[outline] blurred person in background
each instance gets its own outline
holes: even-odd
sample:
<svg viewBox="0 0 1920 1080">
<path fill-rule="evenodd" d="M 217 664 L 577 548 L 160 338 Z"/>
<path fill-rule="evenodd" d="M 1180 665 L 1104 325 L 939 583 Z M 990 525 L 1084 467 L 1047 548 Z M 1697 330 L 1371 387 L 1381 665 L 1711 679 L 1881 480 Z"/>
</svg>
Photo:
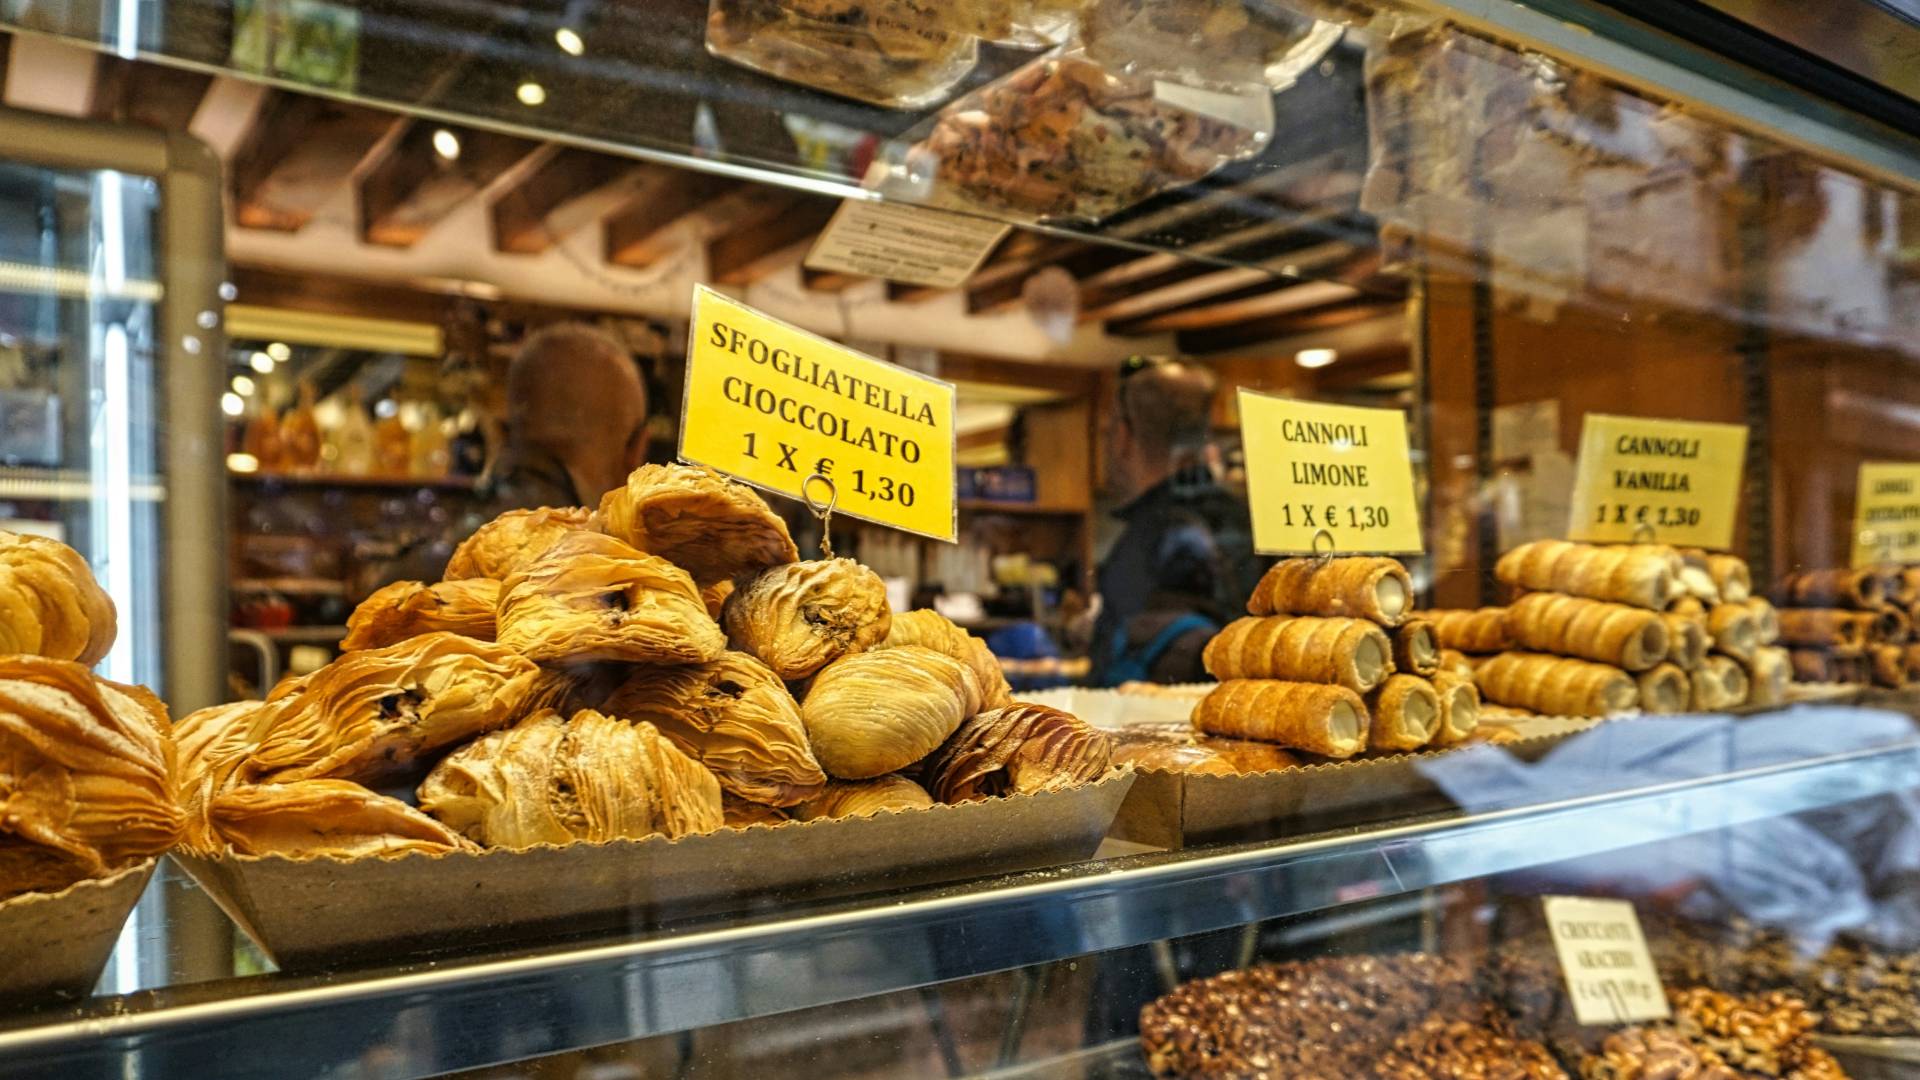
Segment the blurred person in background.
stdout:
<svg viewBox="0 0 1920 1080">
<path fill-rule="evenodd" d="M 1107 687 L 1130 681 L 1187 682 L 1207 679 L 1200 657 L 1206 641 L 1241 609 L 1261 569 L 1253 552 L 1247 507 L 1220 484 L 1209 433 L 1217 377 L 1204 367 L 1156 358 L 1132 357 L 1122 365 L 1110 419 L 1108 456 L 1111 484 L 1124 504 L 1114 513 L 1125 525 L 1098 570 L 1099 612 L 1092 640 L 1093 683 Z"/>
</svg>

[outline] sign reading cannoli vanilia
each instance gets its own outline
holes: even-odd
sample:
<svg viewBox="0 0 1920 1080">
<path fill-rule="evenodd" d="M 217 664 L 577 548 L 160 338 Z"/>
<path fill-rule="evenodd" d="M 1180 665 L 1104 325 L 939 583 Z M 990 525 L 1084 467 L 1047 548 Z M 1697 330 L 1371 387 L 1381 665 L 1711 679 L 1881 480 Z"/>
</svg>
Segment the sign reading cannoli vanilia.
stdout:
<svg viewBox="0 0 1920 1080">
<path fill-rule="evenodd" d="M 1868 463 L 1860 465 L 1856 495 L 1851 563 L 1856 568 L 1884 562 L 1920 562 L 1920 463 Z"/>
<path fill-rule="evenodd" d="M 694 294 L 679 450 L 681 459 L 717 469 L 761 488 L 824 506 L 831 499 L 832 511 L 951 542 L 956 539 L 954 385 L 851 350 L 767 316 L 700 285 Z"/>
<path fill-rule="evenodd" d="M 1650 542 L 1725 551 L 1732 547 L 1748 432 L 1743 425 L 1590 414 L 1585 418 L 1569 519 L 1569 540 L 1604 543 Z"/>
<path fill-rule="evenodd" d="M 1397 410 L 1329 405 L 1272 396 L 1241 388 L 1237 395 L 1246 465 L 1255 548 L 1263 554 L 1304 554 L 1330 551 L 1337 554 L 1417 554 L 1423 550 L 1404 412 Z"/>
</svg>

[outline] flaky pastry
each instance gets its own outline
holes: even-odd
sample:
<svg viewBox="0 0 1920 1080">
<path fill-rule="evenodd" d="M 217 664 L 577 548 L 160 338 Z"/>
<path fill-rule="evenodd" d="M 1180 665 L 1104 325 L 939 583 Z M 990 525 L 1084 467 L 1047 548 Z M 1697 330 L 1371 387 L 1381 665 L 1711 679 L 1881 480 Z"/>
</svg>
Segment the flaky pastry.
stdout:
<svg viewBox="0 0 1920 1080">
<path fill-rule="evenodd" d="M 998 660 L 982 639 L 976 638 L 944 616 L 930 608 L 892 614 L 888 633 L 872 648 L 890 648 L 910 645 L 931 648 L 965 664 L 971 669 L 982 691 L 983 708 L 999 708 L 1012 703 L 1012 693 Z"/>
<path fill-rule="evenodd" d="M 726 602 L 721 622 L 732 647 L 754 655 L 785 680 L 802 680 L 844 654 L 863 651 L 886 636 L 892 620 L 883 581 L 871 570 L 849 558 L 788 563 L 769 568 L 746 582 Z"/>
<path fill-rule="evenodd" d="M 442 579 L 449 581 L 477 578 L 503 580 L 540 555 L 555 541 L 569 532 L 586 528 L 591 514 L 583 507 L 508 510 L 482 526 L 454 550 Z"/>
<path fill-rule="evenodd" d="M 0 899 L 28 891 L 54 891 L 86 878 L 103 875 L 167 850 L 179 836 L 183 821 L 174 786 L 174 751 L 164 706 L 148 691 L 96 679 L 79 663 L 19 655 L 0 659 Z"/>
<path fill-rule="evenodd" d="M 537 661 L 613 660 L 665 664 L 702 663 L 716 658 L 725 648 L 725 637 L 707 614 L 698 590 L 684 571 L 664 558 L 645 554 L 612 537 L 580 530 L 558 539 L 547 551 L 502 582 L 497 618 L 499 642 Z"/>
<path fill-rule="evenodd" d="M 725 579 L 702 587 L 699 593 L 710 617 L 717 623 L 721 621 L 725 605 L 736 589 L 736 583 L 731 579 Z"/>
<path fill-rule="evenodd" d="M 852 781 L 830 781 L 820 794 L 795 808 L 795 818 L 805 821 L 827 818 L 841 818 L 873 815 L 885 811 L 928 809 L 934 801 L 926 790 L 909 778 L 896 774 L 887 774 L 870 780 Z"/>
<path fill-rule="evenodd" d="M 116 636 L 116 614 L 112 601 L 96 581 L 84 559 L 72 548 L 54 539 L 0 530 L 0 654 L 30 654 L 92 666 L 102 660 L 110 649 Z"/>
<path fill-rule="evenodd" d="M 756 825 L 776 826 L 790 820 L 787 810 L 741 799 L 723 790 L 722 795 L 722 811 L 725 826 L 737 828 L 744 828 Z"/>
<path fill-rule="evenodd" d="M 534 713 L 508 729 L 488 734 L 448 755 L 426 778 L 418 790 L 421 809 L 473 841 L 487 847 L 524 848 L 537 845 L 634 839 L 656 834 L 674 837 L 716 830 L 723 822 L 720 788 L 712 774 L 674 747 L 650 724 L 617 719 L 584 709 L 565 721 L 551 710 Z"/>
<path fill-rule="evenodd" d="M 241 785 L 214 795 L 208 805 L 209 827 L 217 843 L 211 846 L 195 843 L 190 848 L 214 855 L 226 849 L 241 855 L 384 857 L 410 853 L 437 854 L 473 846 L 437 821 L 404 802 L 345 780 L 317 779 L 281 784 Z"/>
<path fill-rule="evenodd" d="M 342 651 L 386 646 L 426 632 L 447 631 L 486 641 L 495 640 L 495 614 L 501 583 L 489 578 L 474 578 L 430 584 L 410 581 L 395 582 L 376 591 L 360 604 L 347 619 L 348 632 L 341 643 Z"/>
<path fill-rule="evenodd" d="M 609 695 L 600 708 L 612 716 L 653 724 L 678 747 L 715 774 L 723 788 L 742 799 L 773 806 L 789 806 L 816 795 L 827 779 L 814 755 L 798 707 L 781 680 L 761 662 L 745 653 L 730 651 L 708 664 L 637 671 Z"/>
<path fill-rule="evenodd" d="M 605 495 L 595 519 L 601 530 L 645 552 L 665 558 L 688 571 L 698 583 L 707 584 L 798 559 L 798 552 L 783 521 L 753 489 L 706 467 L 647 464 L 631 473 L 625 485 Z"/>
<path fill-rule="evenodd" d="M 1017 702 L 1007 707 L 983 712 L 968 719 L 925 761 L 924 772 L 929 790 L 942 802 L 957 802 L 1007 794 L 1025 794 L 1062 789 L 1097 780 L 1108 771 L 1115 741 L 1105 732 L 1064 711 L 1040 705 Z"/>
<path fill-rule="evenodd" d="M 815 678 L 800 711 L 816 756 L 828 775 L 844 779 L 866 779 L 907 768 L 940 746 L 966 718 L 980 711 L 980 687 L 971 669 L 949 656 L 921 646 L 905 646 L 849 655 L 827 666 Z"/>
</svg>

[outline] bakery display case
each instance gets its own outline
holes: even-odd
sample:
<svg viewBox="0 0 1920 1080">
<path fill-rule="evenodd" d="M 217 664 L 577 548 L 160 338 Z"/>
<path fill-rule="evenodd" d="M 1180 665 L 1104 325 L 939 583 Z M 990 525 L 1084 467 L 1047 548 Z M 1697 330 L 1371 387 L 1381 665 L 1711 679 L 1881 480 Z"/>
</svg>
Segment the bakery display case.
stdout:
<svg viewBox="0 0 1920 1080">
<path fill-rule="evenodd" d="M 1819 21 L 1775 4 L 1475 0 L 570 0 L 525 4 L 356 0 L 0 1 L 0 523 L 0 1076 L 1325 1078 L 1869 1078 L 1920 1074 L 1920 398 L 1911 375 L 1920 224 L 1920 103 L 1898 58 L 1920 35 L 1908 13 L 1852 1 Z"/>
</svg>

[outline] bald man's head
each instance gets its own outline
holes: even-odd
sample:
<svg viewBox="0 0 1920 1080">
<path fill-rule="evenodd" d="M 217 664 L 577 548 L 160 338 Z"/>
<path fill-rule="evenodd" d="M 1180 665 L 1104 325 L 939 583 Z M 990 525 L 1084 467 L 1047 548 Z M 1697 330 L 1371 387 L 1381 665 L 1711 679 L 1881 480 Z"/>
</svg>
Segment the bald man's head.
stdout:
<svg viewBox="0 0 1920 1080">
<path fill-rule="evenodd" d="M 523 452 L 540 451 L 557 458 L 566 468 L 583 502 L 592 506 L 607 491 L 620 485 L 644 455 L 648 406 L 646 390 L 635 365 L 624 348 L 608 336 L 583 324 L 567 323 L 546 327 L 529 338 L 511 363 L 507 380 L 507 438 Z"/>
</svg>

